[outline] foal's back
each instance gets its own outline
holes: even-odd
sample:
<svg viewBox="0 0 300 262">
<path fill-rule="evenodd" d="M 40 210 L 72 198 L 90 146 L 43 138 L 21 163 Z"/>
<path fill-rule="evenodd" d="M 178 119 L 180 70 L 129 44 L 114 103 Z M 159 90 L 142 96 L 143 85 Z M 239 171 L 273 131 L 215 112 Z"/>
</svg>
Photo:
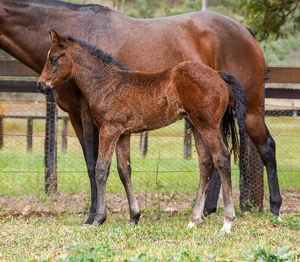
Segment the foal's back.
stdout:
<svg viewBox="0 0 300 262">
<path fill-rule="evenodd" d="M 196 115 L 200 117 L 205 114 L 210 115 L 218 111 L 221 117 L 217 117 L 217 122 L 221 119 L 228 105 L 229 96 L 227 84 L 223 81 L 218 72 L 202 64 L 193 62 L 183 62 L 173 67 L 157 73 L 148 73 L 124 71 L 120 70 L 114 77 L 113 82 L 113 87 L 105 97 L 105 102 L 97 104 L 98 110 L 102 112 L 100 122 L 104 121 L 113 122 L 122 126 L 126 132 L 131 133 L 160 128 L 175 122 L 180 119 L 185 115 Z"/>
</svg>

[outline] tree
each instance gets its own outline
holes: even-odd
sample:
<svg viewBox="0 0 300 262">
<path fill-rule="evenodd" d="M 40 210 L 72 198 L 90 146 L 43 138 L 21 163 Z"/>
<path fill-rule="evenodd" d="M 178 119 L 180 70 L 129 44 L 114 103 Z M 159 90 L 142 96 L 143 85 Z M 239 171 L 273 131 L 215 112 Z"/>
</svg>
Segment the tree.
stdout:
<svg viewBox="0 0 300 262">
<path fill-rule="evenodd" d="M 300 25 L 300 0 L 240 0 L 240 5 L 245 9 L 246 13 L 246 21 L 248 25 L 255 33 L 258 40 L 265 40 L 270 37 L 274 37 L 276 39 L 285 35 L 284 29 L 285 31 L 284 25 L 288 23 L 293 25 L 294 28 Z"/>
</svg>

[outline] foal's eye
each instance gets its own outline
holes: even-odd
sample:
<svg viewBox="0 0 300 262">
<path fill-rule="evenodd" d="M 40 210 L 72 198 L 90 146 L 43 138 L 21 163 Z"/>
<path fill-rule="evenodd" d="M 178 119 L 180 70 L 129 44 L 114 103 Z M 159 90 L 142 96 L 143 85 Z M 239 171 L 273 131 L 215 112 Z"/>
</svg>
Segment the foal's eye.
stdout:
<svg viewBox="0 0 300 262">
<path fill-rule="evenodd" d="M 50 59 L 50 63 L 53 64 L 55 64 L 59 58 L 59 56 L 52 56 Z"/>
</svg>

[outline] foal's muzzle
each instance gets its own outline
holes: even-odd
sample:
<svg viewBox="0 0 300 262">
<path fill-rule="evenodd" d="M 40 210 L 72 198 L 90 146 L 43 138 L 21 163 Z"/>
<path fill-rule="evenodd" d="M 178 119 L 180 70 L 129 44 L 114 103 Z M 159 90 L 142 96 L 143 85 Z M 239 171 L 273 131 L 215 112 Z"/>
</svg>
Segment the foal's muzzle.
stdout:
<svg viewBox="0 0 300 262">
<path fill-rule="evenodd" d="M 51 94 L 51 87 L 49 86 L 44 82 L 38 82 L 37 85 L 38 89 L 42 94 L 47 95 Z"/>
</svg>

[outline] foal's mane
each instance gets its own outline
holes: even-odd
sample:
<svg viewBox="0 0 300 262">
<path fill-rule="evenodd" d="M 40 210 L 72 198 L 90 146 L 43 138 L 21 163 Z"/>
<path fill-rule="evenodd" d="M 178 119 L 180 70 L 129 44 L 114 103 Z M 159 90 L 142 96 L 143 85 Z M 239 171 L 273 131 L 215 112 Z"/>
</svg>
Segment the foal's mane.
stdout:
<svg viewBox="0 0 300 262">
<path fill-rule="evenodd" d="M 71 35 L 63 33 L 62 36 L 68 40 L 80 45 L 81 46 L 86 49 L 91 53 L 91 55 L 95 57 L 103 63 L 108 64 L 112 64 L 118 68 L 122 70 L 130 71 L 130 69 L 124 66 L 116 60 L 115 60 L 111 54 L 107 53 L 102 50 L 97 48 L 97 47 L 86 42 L 82 40 L 73 38 Z"/>
</svg>

